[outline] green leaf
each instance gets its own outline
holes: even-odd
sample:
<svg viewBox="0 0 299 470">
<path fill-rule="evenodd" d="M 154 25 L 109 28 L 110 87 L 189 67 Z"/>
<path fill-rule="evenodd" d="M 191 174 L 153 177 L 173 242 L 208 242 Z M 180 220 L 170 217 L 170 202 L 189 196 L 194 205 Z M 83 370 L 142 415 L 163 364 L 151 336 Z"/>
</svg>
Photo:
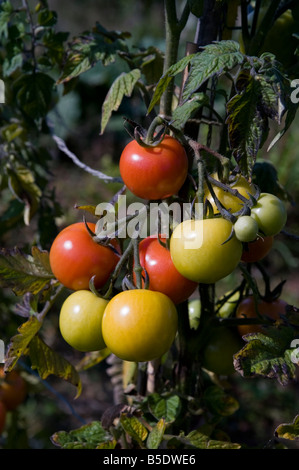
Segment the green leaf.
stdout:
<svg viewBox="0 0 299 470">
<path fill-rule="evenodd" d="M 11 288 L 16 295 L 23 295 L 28 292 L 36 294 L 46 287 L 53 277 L 48 260 L 48 252 L 40 251 L 37 247 L 33 247 L 31 255 L 25 254 L 19 248 L 10 249 L 2 248 L 0 251 L 0 287 Z"/>
<path fill-rule="evenodd" d="M 120 417 L 120 423 L 122 426 L 125 432 L 141 446 L 144 444 L 142 444 L 145 439 L 146 439 L 148 435 L 148 431 L 144 425 L 139 421 L 137 417 L 133 416 L 130 416 L 125 413 L 122 413 Z"/>
<path fill-rule="evenodd" d="M 13 13 L 13 7 L 10 1 L 5 1 L 1 3 L 0 18 L 0 38 L 2 35 L 7 36 L 8 31 L 8 27 L 12 13 Z"/>
<path fill-rule="evenodd" d="M 51 11 L 47 9 L 44 9 L 40 11 L 38 15 L 38 21 L 39 25 L 46 27 L 54 26 L 56 24 L 57 20 L 57 14 L 55 11 Z"/>
<path fill-rule="evenodd" d="M 155 418 L 159 420 L 163 418 L 167 424 L 175 421 L 181 409 L 181 402 L 179 396 L 177 395 L 170 396 L 166 398 L 161 397 L 159 394 L 155 393 L 148 396 L 148 403 L 149 409 Z"/>
<path fill-rule="evenodd" d="M 221 416 L 229 416 L 235 413 L 239 408 L 239 403 L 235 398 L 230 395 L 226 393 L 226 391 L 215 385 L 207 387 L 204 393 L 204 399 L 205 403 L 209 409 L 212 413 L 217 414 Z"/>
<path fill-rule="evenodd" d="M 13 74 L 17 69 L 22 67 L 23 63 L 23 54 L 21 53 L 17 53 L 10 57 L 6 57 L 3 62 L 3 77 L 7 77 Z"/>
<path fill-rule="evenodd" d="M 163 439 L 163 437 L 165 432 L 166 426 L 166 425 L 164 418 L 160 419 L 158 423 L 153 427 L 148 436 L 146 445 L 148 449 L 158 449 Z"/>
<path fill-rule="evenodd" d="M 188 100 L 182 104 L 176 107 L 173 113 L 172 117 L 174 125 L 179 129 L 183 129 L 186 123 L 194 114 L 198 109 L 208 104 L 209 102 L 208 98 L 203 92 L 195 94 Z"/>
<path fill-rule="evenodd" d="M 148 115 L 160 99 L 173 77 L 182 72 L 189 65 L 191 61 L 195 54 L 191 54 L 184 57 L 179 61 L 175 64 L 171 66 L 161 78 L 158 83 L 155 89 L 154 94 L 151 101 L 147 111 Z"/>
<path fill-rule="evenodd" d="M 229 138 L 229 143 L 234 156 L 244 175 L 250 175 L 256 159 L 257 153 L 263 142 L 268 131 L 268 120 L 266 115 L 260 105 L 260 86 L 258 81 L 245 70 L 240 74 L 239 79 L 245 81 L 246 85 L 240 94 L 236 94 L 227 104 L 227 119 Z"/>
<path fill-rule="evenodd" d="M 261 376 L 277 380 L 280 384 L 285 385 L 295 378 L 296 366 L 292 361 L 292 352 L 291 343 L 294 338 L 294 331 L 292 327 L 283 326 L 279 328 L 269 328 L 266 334 L 260 333 L 244 335 L 244 339 L 248 342 L 234 357 L 234 367 L 242 376 L 247 377 Z"/>
<path fill-rule="evenodd" d="M 126 33 L 110 32 L 106 30 L 98 24 L 92 32 L 88 32 L 80 36 L 74 38 L 67 52 L 62 74 L 57 82 L 58 83 L 64 83 L 76 77 L 90 69 L 99 62 L 106 66 L 114 62 L 120 51 L 127 51 L 127 47 L 124 40 L 127 35 Z"/>
<path fill-rule="evenodd" d="M 219 75 L 232 69 L 244 61 L 244 56 L 240 51 L 239 43 L 229 40 L 225 41 L 221 41 L 205 46 L 202 52 L 195 54 L 192 58 L 191 69 L 183 90 L 183 100 L 187 100 L 205 81 L 214 76 Z"/>
<path fill-rule="evenodd" d="M 90 423 L 85 425 L 84 425 L 77 429 L 73 430 L 69 432 L 63 431 L 59 431 L 55 433 L 51 436 L 51 440 L 53 444 L 62 448 L 63 449 L 96 449 L 101 443 L 110 442 L 111 440 L 111 435 L 106 432 L 99 421 L 94 421 Z"/>
<path fill-rule="evenodd" d="M 29 319 L 18 328 L 18 334 L 12 337 L 8 346 L 5 363 L 5 369 L 10 371 L 14 367 L 17 362 L 22 355 L 27 353 L 27 349 L 29 344 L 33 338 L 41 328 L 42 324 L 35 316 L 31 316 Z"/>
<path fill-rule="evenodd" d="M 78 372 L 71 363 L 70 363 L 62 356 L 47 345 L 39 336 L 35 335 L 30 342 L 29 347 L 29 354 L 32 366 L 32 368 L 37 370 L 41 378 L 45 379 L 51 374 L 61 378 L 69 382 L 77 388 L 77 397 L 81 394 L 82 388 L 81 380 Z"/>
<path fill-rule="evenodd" d="M 104 101 L 102 108 L 101 131 L 102 135 L 113 111 L 117 111 L 124 97 L 125 96 L 130 97 L 137 82 L 140 79 L 141 73 L 139 69 L 135 69 L 127 73 L 121 73 L 113 83 Z"/>
<path fill-rule="evenodd" d="M 294 420 L 293 423 L 282 424 L 277 427 L 275 431 L 275 436 L 282 439 L 295 440 L 299 440 L 299 415 L 297 415 Z"/>
<path fill-rule="evenodd" d="M 40 118 L 44 118 L 49 110 L 52 100 L 52 92 L 55 81 L 50 76 L 40 72 L 23 75 L 14 83 L 14 92 L 16 95 L 18 104 L 25 114 L 26 114 L 31 118 L 35 120 Z"/>
</svg>

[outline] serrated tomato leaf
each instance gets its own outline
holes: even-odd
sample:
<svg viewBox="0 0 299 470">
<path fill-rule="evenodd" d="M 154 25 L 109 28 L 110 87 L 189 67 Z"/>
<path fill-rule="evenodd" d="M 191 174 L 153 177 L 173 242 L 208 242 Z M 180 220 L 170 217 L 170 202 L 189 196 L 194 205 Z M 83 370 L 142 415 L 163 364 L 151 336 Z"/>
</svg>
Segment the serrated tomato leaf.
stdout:
<svg viewBox="0 0 299 470">
<path fill-rule="evenodd" d="M 7 350 L 5 362 L 5 370 L 9 371 L 13 368 L 21 356 L 27 353 L 28 347 L 29 344 L 42 326 L 42 322 L 39 321 L 36 316 L 32 316 L 18 328 L 18 333 L 11 338 Z"/>
<path fill-rule="evenodd" d="M 37 247 L 33 247 L 31 255 L 26 254 L 19 249 L 20 248 L 8 249 L 4 248 L 0 249 L 0 287 L 11 288 L 16 295 L 23 295 L 28 292 L 36 294 L 46 287 L 46 286 L 53 277 L 48 260 L 48 252 L 39 250 Z"/>
<path fill-rule="evenodd" d="M 99 445 L 103 443 L 110 442 L 112 436 L 105 430 L 103 428 L 100 421 L 94 421 L 85 425 L 84 425 L 77 429 L 72 430 L 68 432 L 64 431 L 59 431 L 55 433 L 51 436 L 51 440 L 53 444 L 61 448 L 66 449 L 96 449 Z"/>
<path fill-rule="evenodd" d="M 267 334 L 261 333 L 253 333 L 243 336 L 247 343 L 234 357 L 234 366 L 236 371 L 246 378 L 259 376 L 276 379 L 280 384 L 285 385 L 295 378 L 296 366 L 292 359 L 293 350 L 291 345 L 294 338 L 294 328 L 286 326 L 282 326 L 278 328 L 272 327 L 267 329 Z"/>
</svg>

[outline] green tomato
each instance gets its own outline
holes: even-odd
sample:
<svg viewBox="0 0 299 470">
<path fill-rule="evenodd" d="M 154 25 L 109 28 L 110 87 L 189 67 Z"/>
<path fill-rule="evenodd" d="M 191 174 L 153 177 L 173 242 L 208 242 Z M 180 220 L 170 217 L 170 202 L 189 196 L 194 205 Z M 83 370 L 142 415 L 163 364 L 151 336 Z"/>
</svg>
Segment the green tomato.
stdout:
<svg viewBox="0 0 299 470">
<path fill-rule="evenodd" d="M 104 349 L 106 345 L 103 339 L 102 332 L 102 320 L 105 309 L 109 301 L 96 296 L 92 291 L 80 290 L 71 294 L 64 302 L 61 309 L 59 319 L 59 325 L 60 331 L 65 341 L 76 350 L 83 352 L 94 351 Z"/>
<path fill-rule="evenodd" d="M 233 226 L 231 222 L 220 217 L 201 220 L 186 220 L 177 226 L 173 232 L 170 241 L 170 251 L 173 262 L 177 270 L 185 277 L 199 283 L 210 284 L 214 283 L 230 274 L 237 267 L 242 255 L 242 243 L 233 235 L 231 236 Z"/>
<path fill-rule="evenodd" d="M 278 234 L 282 229 L 285 225 L 287 220 L 287 212 L 284 204 L 279 198 L 272 194 L 268 193 L 261 193 L 256 205 L 251 209 L 251 216 L 258 224 L 260 231 L 266 236 L 273 236 Z"/>
<path fill-rule="evenodd" d="M 242 242 L 250 242 L 255 240 L 258 234 L 259 228 L 258 224 L 254 218 L 250 216 L 242 216 L 237 219 L 237 220 L 234 225 L 234 231 L 237 238 L 239 240 Z"/>
<path fill-rule="evenodd" d="M 213 331 L 203 352 L 203 360 L 202 364 L 204 368 L 219 375 L 231 375 L 235 370 L 233 366 L 233 355 L 237 353 L 244 345 L 240 340 L 240 338 L 231 330 L 225 327 L 218 327 Z"/>
<path fill-rule="evenodd" d="M 230 316 L 234 311 L 237 305 L 238 301 L 240 297 L 240 292 L 238 291 L 236 292 L 230 296 L 230 292 L 229 292 L 219 299 L 219 304 L 221 305 L 217 311 L 217 315 L 223 318 L 226 318 Z M 226 302 L 222 304 L 224 297 L 228 297 L 229 296 L 229 297 Z"/>
</svg>

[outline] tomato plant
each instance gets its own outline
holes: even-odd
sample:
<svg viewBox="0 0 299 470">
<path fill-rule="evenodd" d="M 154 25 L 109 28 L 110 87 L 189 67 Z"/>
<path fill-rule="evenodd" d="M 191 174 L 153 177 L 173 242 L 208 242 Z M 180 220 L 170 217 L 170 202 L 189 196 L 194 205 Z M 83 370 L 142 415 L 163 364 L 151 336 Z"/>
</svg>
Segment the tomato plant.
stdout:
<svg viewBox="0 0 299 470">
<path fill-rule="evenodd" d="M 241 259 L 242 251 L 242 244 L 234 235 L 230 238 L 233 226 L 231 222 L 222 218 L 211 218 L 213 219 L 193 220 L 187 220 L 178 225 L 173 232 L 170 241 L 170 251 L 173 262 L 176 268 L 183 276 L 196 282 L 208 284 L 214 283 L 230 274 L 236 267 Z"/>
<path fill-rule="evenodd" d="M 1 400 L 0 403 L 0 437 L 4 429 L 6 422 L 6 409 L 4 404 Z"/>
<path fill-rule="evenodd" d="M 273 320 L 278 320 L 281 315 L 285 315 L 285 312 L 287 304 L 283 299 L 279 298 L 274 300 L 268 301 L 260 299 L 256 302 L 254 296 L 248 296 L 240 302 L 236 311 L 236 317 L 246 319 L 258 318 L 258 312 L 261 316 L 265 316 L 267 322 L 267 317 Z M 263 327 L 262 324 L 238 324 L 238 330 L 241 336 L 251 333 L 263 331 Z"/>
<path fill-rule="evenodd" d="M 261 260 L 269 253 L 271 249 L 273 244 L 274 238 L 273 236 L 258 236 L 257 239 L 251 242 L 244 244 L 243 252 L 242 255 L 241 260 L 247 263 L 251 263 L 256 262 Z"/>
<path fill-rule="evenodd" d="M 233 365 L 233 355 L 241 349 L 242 345 L 239 338 L 235 332 L 225 327 L 218 327 L 213 331 L 208 340 L 208 342 L 203 351 L 203 367 L 219 375 L 229 375 L 235 372 Z"/>
<path fill-rule="evenodd" d="M 191 294 L 195 291 L 198 283 L 191 281 L 180 274 L 175 267 L 172 261 L 170 253 L 167 247 L 162 245 L 166 242 L 166 237 L 160 237 L 160 242 L 156 236 L 152 236 L 140 241 L 139 248 L 140 264 L 145 269 L 149 279 L 149 289 L 161 292 L 168 296 L 175 304 L 180 303 L 189 298 Z"/>
<path fill-rule="evenodd" d="M 88 289 L 90 280 L 94 276 L 94 284 L 96 288 L 100 288 L 105 284 L 116 265 L 120 257 L 111 248 L 95 242 L 86 227 L 84 222 L 80 222 L 71 225 L 63 229 L 57 236 L 53 242 L 49 253 L 51 268 L 55 277 L 65 286 L 72 290 L 81 290 Z M 94 233 L 96 224 L 88 223 L 89 229 Z"/>
<path fill-rule="evenodd" d="M 103 338 L 109 350 L 122 360 L 137 362 L 149 361 L 158 358 L 168 351 L 175 337 L 177 330 L 178 322 L 176 309 L 172 301 L 164 294 L 157 292 L 144 289 L 132 289 L 134 290 L 122 291 L 111 299 L 105 310 L 102 323 Z"/>
<path fill-rule="evenodd" d="M 166 135 L 160 144 L 150 147 L 143 147 L 137 141 L 133 140 L 126 145 L 122 152 L 119 163 L 120 174 L 124 182 L 130 191 L 135 195 L 143 199 L 153 200 L 166 198 L 175 194 L 180 190 L 187 176 L 188 166 L 188 159 L 184 148 L 178 140 L 168 135 Z"/>
<path fill-rule="evenodd" d="M 267 193 L 261 193 L 256 205 L 253 206 L 251 210 L 251 217 L 255 219 L 258 224 L 260 231 L 266 236 L 273 236 L 278 234 L 283 228 L 287 220 L 287 212 L 284 204 L 279 198 L 274 195 Z"/>
<path fill-rule="evenodd" d="M 20 404 L 24 402 L 27 392 L 27 387 L 26 383 L 24 379 L 17 370 L 12 370 L 5 374 L 3 366 L 0 370 L 0 400 L 5 406 L 6 410 L 11 411 L 15 410 Z"/>
<path fill-rule="evenodd" d="M 59 319 L 59 325 L 60 331 L 65 341 L 75 349 L 84 352 L 104 349 L 105 345 L 102 334 L 102 318 L 108 301 L 87 290 L 79 290 L 71 294 L 64 302 L 61 308 Z"/>
</svg>

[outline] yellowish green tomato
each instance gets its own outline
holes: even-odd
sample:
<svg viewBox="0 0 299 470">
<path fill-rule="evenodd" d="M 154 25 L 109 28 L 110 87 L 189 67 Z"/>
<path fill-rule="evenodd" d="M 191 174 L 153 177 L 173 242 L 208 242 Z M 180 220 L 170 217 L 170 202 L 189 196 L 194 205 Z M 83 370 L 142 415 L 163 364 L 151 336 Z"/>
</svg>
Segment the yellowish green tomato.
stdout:
<svg viewBox="0 0 299 470">
<path fill-rule="evenodd" d="M 172 234 L 170 241 L 170 253 L 174 264 L 177 270 L 185 277 L 199 283 L 211 284 L 216 282 L 230 274 L 237 267 L 242 255 L 242 243 L 233 235 L 231 236 L 233 226 L 231 222 L 220 217 L 219 218 L 187 220 L 176 226 Z"/>
<path fill-rule="evenodd" d="M 286 223 L 287 219 L 287 211 L 285 206 L 283 202 L 276 196 L 272 194 L 268 193 L 261 193 L 256 205 L 251 209 L 251 216 L 258 224 L 260 231 L 266 236 L 275 236 L 282 230 Z"/>
<path fill-rule="evenodd" d="M 234 311 L 237 305 L 240 296 L 240 292 L 238 291 L 233 294 L 230 297 L 229 294 L 231 293 L 224 294 L 226 295 L 219 299 L 219 304 L 221 305 L 217 311 L 217 315 L 223 318 L 226 318 L 230 316 Z M 221 303 L 223 302 L 223 297 L 227 297 L 228 296 L 229 296 L 229 297 L 225 303 Z"/>
<path fill-rule="evenodd" d="M 99 297 L 90 291 L 86 290 L 79 290 L 67 297 L 62 306 L 59 318 L 59 325 L 60 331 L 65 341 L 76 350 L 84 352 L 100 350 L 106 347 L 102 334 L 102 320 L 105 309 L 108 303 L 108 301 Z"/>
<path fill-rule="evenodd" d="M 234 225 L 234 231 L 237 238 L 239 240 L 242 242 L 250 242 L 255 240 L 258 234 L 259 228 L 257 221 L 252 217 L 250 216 L 246 216 L 246 215 L 238 218 Z"/>
</svg>

